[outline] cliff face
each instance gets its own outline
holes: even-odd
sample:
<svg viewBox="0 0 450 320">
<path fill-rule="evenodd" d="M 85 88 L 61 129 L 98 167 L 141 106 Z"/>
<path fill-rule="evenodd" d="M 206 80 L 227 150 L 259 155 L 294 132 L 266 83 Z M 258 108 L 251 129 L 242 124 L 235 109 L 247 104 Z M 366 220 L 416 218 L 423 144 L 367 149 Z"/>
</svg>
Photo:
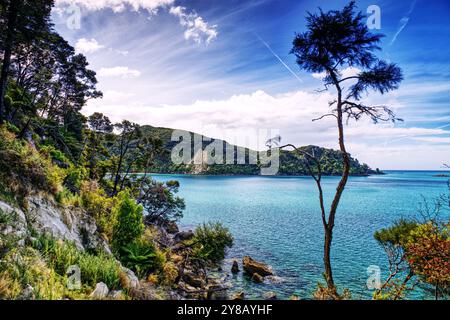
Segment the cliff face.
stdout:
<svg viewBox="0 0 450 320">
<path fill-rule="evenodd" d="M 28 206 L 27 211 L 10 205 L 0 200 L 0 209 L 5 220 L 11 221 L 11 223 L 0 224 L 0 233 L 4 235 L 13 235 L 19 239 L 19 244 L 23 245 L 27 237 L 32 237 L 33 233 L 50 235 L 58 239 L 67 240 L 74 243 L 79 250 L 100 249 L 107 253 L 111 253 L 110 249 L 106 242 L 101 239 L 97 232 L 97 227 L 93 218 L 88 215 L 84 210 L 77 208 L 63 207 L 41 195 L 33 195 L 28 198 Z"/>
</svg>

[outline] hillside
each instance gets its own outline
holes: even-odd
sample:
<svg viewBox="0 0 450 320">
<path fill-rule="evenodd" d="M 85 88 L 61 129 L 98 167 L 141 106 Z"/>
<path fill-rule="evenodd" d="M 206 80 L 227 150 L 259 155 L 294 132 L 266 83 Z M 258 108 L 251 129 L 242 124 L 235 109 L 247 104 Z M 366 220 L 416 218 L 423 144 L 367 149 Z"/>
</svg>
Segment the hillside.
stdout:
<svg viewBox="0 0 450 320">
<path fill-rule="evenodd" d="M 249 154 L 254 153 L 255 151 L 229 144 L 225 141 L 212 139 L 205 137 L 206 142 L 203 142 L 203 152 L 206 146 L 213 142 L 223 143 L 224 156 L 227 150 L 234 149 L 234 158 L 236 161 L 236 154 L 239 149 L 245 153 L 245 164 L 238 164 L 228 165 L 220 164 L 208 165 L 205 163 L 201 164 L 187 164 L 175 165 L 171 160 L 171 151 L 179 142 L 171 140 L 173 129 L 152 127 L 153 126 L 142 126 L 141 130 L 144 137 L 159 138 L 162 142 L 164 150 L 163 154 L 157 157 L 152 166 L 150 171 L 156 173 L 173 174 L 187 174 L 232 175 L 259 175 L 261 170 L 261 164 L 249 164 Z M 304 146 L 300 148 L 309 153 L 314 155 L 321 160 L 324 175 L 340 175 L 342 171 L 342 164 L 340 152 L 335 150 L 314 146 Z M 277 175 L 284 176 L 308 175 L 308 172 L 295 152 L 283 150 L 280 153 L 280 168 Z M 380 170 L 373 170 L 366 164 L 361 164 L 357 159 L 351 158 L 351 175 L 364 176 L 372 174 L 379 174 Z M 194 132 L 181 131 L 191 136 L 191 145 L 193 148 Z M 191 160 L 194 156 L 194 150 L 191 151 Z"/>
</svg>

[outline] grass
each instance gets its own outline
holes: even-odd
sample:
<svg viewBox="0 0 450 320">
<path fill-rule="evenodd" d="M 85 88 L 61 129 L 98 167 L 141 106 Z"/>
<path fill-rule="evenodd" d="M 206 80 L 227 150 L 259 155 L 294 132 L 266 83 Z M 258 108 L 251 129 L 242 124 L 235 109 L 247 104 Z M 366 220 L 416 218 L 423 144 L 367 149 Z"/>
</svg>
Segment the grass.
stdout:
<svg viewBox="0 0 450 320">
<path fill-rule="evenodd" d="M 79 251 L 74 244 L 66 241 L 56 240 L 48 236 L 42 236 L 32 245 L 41 252 L 48 265 L 60 275 L 65 275 L 67 270 L 70 266 L 77 265 L 81 271 L 81 278 L 82 284 L 93 288 L 98 282 L 103 282 L 111 289 L 119 289 L 120 285 L 120 278 L 119 276 L 120 270 L 119 266 L 114 258 L 105 254 L 96 255 L 85 252 Z"/>
</svg>

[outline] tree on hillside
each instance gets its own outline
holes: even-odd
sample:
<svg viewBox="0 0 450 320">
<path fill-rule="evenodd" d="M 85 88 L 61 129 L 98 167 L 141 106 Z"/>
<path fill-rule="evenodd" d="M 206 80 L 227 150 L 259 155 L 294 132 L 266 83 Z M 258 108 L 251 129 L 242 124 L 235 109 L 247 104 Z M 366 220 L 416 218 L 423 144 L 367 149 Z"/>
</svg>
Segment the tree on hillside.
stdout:
<svg viewBox="0 0 450 320">
<path fill-rule="evenodd" d="M 112 177 L 113 185 L 112 194 L 116 194 L 122 190 L 126 179 L 137 159 L 137 155 L 135 152 L 139 147 L 139 141 L 142 135 L 139 125 L 126 120 L 125 120 L 120 123 L 115 124 L 115 127 L 119 132 L 115 146 L 113 148 L 113 153 L 114 171 Z"/>
<path fill-rule="evenodd" d="M 11 59 L 17 48 L 25 44 L 29 44 L 47 33 L 51 28 L 50 18 L 51 8 L 53 4 L 53 0 L 35 0 L 31 1 L 23 0 L 2 0 L 0 3 L 0 28 L 5 31 L 0 35 L 0 50 L 3 57 L 0 78 L 0 125 L 5 121 L 5 98 L 11 73 Z"/>
<path fill-rule="evenodd" d="M 83 149 L 83 158 L 89 171 L 89 179 L 97 179 L 102 181 L 107 172 L 107 170 L 110 166 L 107 160 L 109 157 L 109 152 L 106 146 L 106 137 L 112 136 L 112 134 L 114 127 L 109 118 L 101 113 L 95 113 L 89 116 L 87 121 L 89 130 L 85 130 L 85 141 Z"/>
<path fill-rule="evenodd" d="M 339 147 L 342 155 L 343 172 L 328 212 L 325 208 L 320 178 L 320 161 L 314 161 L 314 155 L 304 155 L 311 164 L 318 167 L 319 176 L 315 175 L 319 191 L 322 219 L 325 234 L 324 243 L 324 257 L 325 275 L 327 286 L 331 293 L 336 293 L 331 264 L 331 249 L 336 213 L 350 173 L 350 156 L 346 149 L 344 123 L 352 119 L 357 121 L 364 117 L 369 117 L 374 122 L 399 120 L 387 106 L 373 106 L 364 104 L 361 100 L 369 90 L 377 91 L 382 94 L 398 88 L 399 84 L 402 80 L 402 71 L 397 65 L 380 60 L 375 56 L 374 52 L 380 49 L 379 44 L 383 36 L 369 32 L 364 15 L 355 11 L 356 7 L 353 0 L 341 10 L 336 10 L 324 12 L 320 9 L 318 13 L 308 13 L 307 19 L 307 31 L 296 35 L 291 53 L 295 55 L 298 66 L 307 72 L 324 74 L 324 85 L 326 90 L 333 88 L 336 93 L 336 98 L 329 103 L 330 112 L 315 120 L 331 117 L 336 120 Z M 358 74 L 345 78 L 342 71 L 347 67 L 358 68 Z"/>
</svg>

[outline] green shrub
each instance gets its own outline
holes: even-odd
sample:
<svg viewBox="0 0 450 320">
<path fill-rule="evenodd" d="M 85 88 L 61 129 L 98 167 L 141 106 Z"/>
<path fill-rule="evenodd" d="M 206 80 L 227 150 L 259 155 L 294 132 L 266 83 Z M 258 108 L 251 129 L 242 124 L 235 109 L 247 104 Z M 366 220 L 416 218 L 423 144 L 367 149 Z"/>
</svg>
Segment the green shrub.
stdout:
<svg viewBox="0 0 450 320">
<path fill-rule="evenodd" d="M 50 193 L 55 194 L 61 190 L 62 180 L 64 176 L 63 170 L 52 164 L 51 159 L 40 153 L 26 141 L 16 139 L 15 134 L 7 130 L 4 126 L 0 126 L 0 178 L 5 185 L 2 189 L 6 189 L 10 192 L 13 192 L 20 197 L 24 197 L 33 188 L 41 190 L 45 190 Z"/>
<path fill-rule="evenodd" d="M 233 246 L 233 238 L 228 228 L 219 223 L 205 223 L 196 229 L 194 238 L 191 241 L 194 248 L 194 257 L 199 260 L 216 265 L 220 263 L 225 258 L 226 250 Z"/>
<path fill-rule="evenodd" d="M 146 277 L 149 273 L 160 270 L 165 262 L 165 256 L 156 248 L 154 244 L 143 239 L 140 239 L 122 247 L 120 251 L 120 259 L 123 264 L 128 268 L 132 270 L 136 273 L 138 277 L 142 278 Z"/>
<path fill-rule="evenodd" d="M 46 146 L 42 146 L 40 149 L 41 154 L 44 154 L 52 158 L 53 159 L 58 161 L 62 163 L 69 163 L 69 161 L 63 152 L 57 149 L 52 145 L 44 145 Z"/>
<path fill-rule="evenodd" d="M 128 191 L 123 191 L 118 196 L 118 200 L 113 209 L 113 214 L 117 217 L 117 221 L 113 228 L 112 241 L 112 246 L 116 253 L 119 253 L 121 249 L 127 245 L 136 241 L 143 235 L 145 227 L 143 223 L 143 207 L 137 204 Z"/>
<path fill-rule="evenodd" d="M 66 206 L 68 205 L 79 206 L 80 204 L 80 197 L 77 195 L 72 193 L 72 192 L 65 188 L 63 188 L 63 190 L 55 194 L 55 199 L 58 203 Z"/>
<path fill-rule="evenodd" d="M 116 223 L 116 210 L 112 210 L 116 198 L 107 197 L 103 189 L 99 188 L 97 182 L 93 181 L 84 181 L 81 186 L 81 190 L 80 194 L 81 200 L 81 205 L 94 217 L 99 231 L 107 240 L 111 240 L 114 226 Z"/>
<path fill-rule="evenodd" d="M 87 170 L 83 167 L 72 166 L 67 170 L 67 174 L 64 180 L 64 184 L 68 189 L 74 193 L 79 193 L 82 183 L 87 177 Z"/>
</svg>

